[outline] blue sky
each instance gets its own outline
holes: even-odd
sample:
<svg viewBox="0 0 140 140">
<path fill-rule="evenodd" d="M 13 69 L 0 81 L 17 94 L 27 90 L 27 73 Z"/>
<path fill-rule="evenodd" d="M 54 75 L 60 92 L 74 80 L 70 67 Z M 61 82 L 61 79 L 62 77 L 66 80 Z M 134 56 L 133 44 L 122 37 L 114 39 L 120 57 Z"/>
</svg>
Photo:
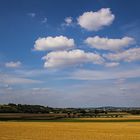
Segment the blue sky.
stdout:
<svg viewBox="0 0 140 140">
<path fill-rule="evenodd" d="M 132 1 L 128 0 L 89 0 L 83 1 L 67 0 L 14 0 L 10 1 L 6 0 L 0 0 L 0 103 L 7 103 L 12 102 L 16 103 L 39 104 L 57 107 L 84 107 L 107 106 L 140 106 L 140 44 L 139 33 L 140 35 L 140 29 L 139 0 Z"/>
</svg>

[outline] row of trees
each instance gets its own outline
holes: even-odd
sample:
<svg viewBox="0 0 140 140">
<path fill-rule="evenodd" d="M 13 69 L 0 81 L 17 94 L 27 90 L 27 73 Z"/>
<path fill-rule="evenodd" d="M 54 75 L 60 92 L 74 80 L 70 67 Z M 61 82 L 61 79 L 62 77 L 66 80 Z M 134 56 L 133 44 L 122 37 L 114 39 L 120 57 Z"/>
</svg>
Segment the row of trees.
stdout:
<svg viewBox="0 0 140 140">
<path fill-rule="evenodd" d="M 18 105 L 11 103 L 7 104 L 9 105 L 0 105 L 0 113 L 48 113 L 52 111 L 52 108 L 48 107 L 46 107 L 38 105 L 28 105 L 16 104 Z"/>
<path fill-rule="evenodd" d="M 87 109 L 83 108 L 52 108 L 47 106 L 47 107 L 39 105 L 27 105 L 8 103 L 10 104 L 4 105 L 0 105 L 0 113 L 56 113 L 63 114 L 61 113 L 66 114 L 74 114 L 75 117 L 75 114 L 79 114 L 83 116 L 88 116 L 102 114 L 106 115 L 111 112 L 113 111 L 112 110 L 114 111 L 113 112 L 118 112 L 117 109 L 111 109 L 108 110 L 103 108 L 98 109 L 92 108 Z M 140 114 L 140 109 L 130 108 L 127 108 L 123 109 L 119 109 L 119 112 L 125 112 L 133 114 Z"/>
</svg>

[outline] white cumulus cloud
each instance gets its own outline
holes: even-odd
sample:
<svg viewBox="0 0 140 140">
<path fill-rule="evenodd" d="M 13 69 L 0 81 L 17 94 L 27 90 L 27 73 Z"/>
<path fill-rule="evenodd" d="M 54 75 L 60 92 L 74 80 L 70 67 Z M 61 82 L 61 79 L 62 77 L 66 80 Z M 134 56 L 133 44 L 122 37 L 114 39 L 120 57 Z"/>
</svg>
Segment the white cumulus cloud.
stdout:
<svg viewBox="0 0 140 140">
<path fill-rule="evenodd" d="M 54 37 L 48 36 L 50 37 L 43 38 L 39 38 L 35 41 L 35 45 L 34 46 L 35 50 L 41 51 L 50 50 L 69 49 L 74 47 L 75 45 L 74 39 L 71 39 L 70 37 L 70 39 L 64 36 L 58 36 Z"/>
<path fill-rule="evenodd" d="M 113 61 L 123 61 L 128 62 L 140 60 L 140 48 L 131 48 L 122 52 L 114 53 L 110 53 L 103 56 L 110 60 Z"/>
<path fill-rule="evenodd" d="M 129 37 L 127 37 L 127 36 L 120 39 L 114 39 L 104 38 L 97 36 L 93 37 L 88 37 L 84 42 L 88 45 L 94 48 L 101 50 L 105 50 L 116 51 L 126 47 L 135 43 L 135 40 L 133 38 Z"/>
<path fill-rule="evenodd" d="M 94 12 L 92 11 L 83 13 L 83 15 L 79 16 L 77 20 L 79 25 L 83 28 L 89 31 L 97 31 L 104 27 L 105 26 L 107 26 L 111 24 L 115 18 L 116 17 L 112 14 L 110 9 L 108 8 L 103 8 L 99 10 L 100 11 Z"/>
<path fill-rule="evenodd" d="M 5 66 L 11 68 L 17 68 L 21 66 L 21 62 L 20 61 L 14 62 L 13 61 L 5 63 Z"/>
<path fill-rule="evenodd" d="M 45 56 L 43 58 L 45 61 L 44 67 L 49 68 L 66 67 L 75 65 L 79 65 L 84 63 L 88 63 L 89 62 L 95 64 L 102 64 L 104 61 L 104 59 L 98 54 L 93 53 L 89 52 L 85 52 L 82 50 L 77 49 L 77 50 L 66 51 L 62 51 L 52 52 L 49 53 Z"/>
</svg>

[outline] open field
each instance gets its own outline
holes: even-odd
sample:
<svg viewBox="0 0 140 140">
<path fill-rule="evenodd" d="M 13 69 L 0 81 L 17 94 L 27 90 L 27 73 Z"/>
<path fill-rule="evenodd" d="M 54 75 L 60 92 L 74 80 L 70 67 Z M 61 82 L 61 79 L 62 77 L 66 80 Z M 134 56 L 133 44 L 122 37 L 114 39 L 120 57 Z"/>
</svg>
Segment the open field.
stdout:
<svg viewBox="0 0 140 140">
<path fill-rule="evenodd" d="M 126 115 L 122 117 L 112 118 L 107 117 L 107 118 L 102 117 L 96 118 L 79 118 L 77 119 L 84 120 L 89 121 L 87 120 L 93 121 L 91 120 L 96 121 L 100 121 L 105 120 L 103 121 L 107 120 L 105 121 L 109 120 L 116 121 L 140 121 L 140 115 Z"/>
<path fill-rule="evenodd" d="M 3 120 L 52 120 L 56 119 L 63 118 L 67 115 L 65 114 L 40 114 L 26 113 L 0 113 L 0 118 L 1 122 Z"/>
<path fill-rule="evenodd" d="M 140 140 L 140 122 L 134 123 L 130 122 L 124 123 L 85 123 L 59 122 L 0 122 L 0 140 Z"/>
</svg>

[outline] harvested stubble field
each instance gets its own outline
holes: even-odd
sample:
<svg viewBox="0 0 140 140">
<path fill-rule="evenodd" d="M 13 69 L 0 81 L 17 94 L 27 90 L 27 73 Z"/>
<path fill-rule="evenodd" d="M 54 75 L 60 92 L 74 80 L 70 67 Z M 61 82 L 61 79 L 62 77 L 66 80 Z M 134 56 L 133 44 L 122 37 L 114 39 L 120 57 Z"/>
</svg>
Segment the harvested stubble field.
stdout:
<svg viewBox="0 0 140 140">
<path fill-rule="evenodd" d="M 79 123 L 71 122 L 0 122 L 0 140 L 140 140 L 140 122 L 127 122 L 123 123 L 121 122 L 113 123 L 115 122 L 110 123 L 110 122 L 105 123 L 99 122 L 101 123 L 95 122 L 97 123 L 87 123 L 77 122 Z"/>
</svg>

